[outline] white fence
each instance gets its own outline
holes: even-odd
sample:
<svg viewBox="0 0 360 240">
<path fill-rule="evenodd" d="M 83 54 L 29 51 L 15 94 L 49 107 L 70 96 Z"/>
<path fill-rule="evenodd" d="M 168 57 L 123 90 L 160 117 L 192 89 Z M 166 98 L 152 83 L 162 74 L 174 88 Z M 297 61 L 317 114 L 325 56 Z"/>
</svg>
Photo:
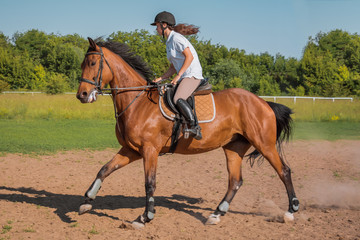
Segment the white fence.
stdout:
<svg viewBox="0 0 360 240">
<path fill-rule="evenodd" d="M 349 97 L 312 97 L 294 96 L 260 96 L 258 97 L 265 98 L 270 98 L 274 100 L 275 103 L 277 99 L 293 99 L 294 103 L 296 103 L 296 100 L 299 99 L 312 99 L 314 103 L 315 101 L 316 100 L 332 100 L 332 102 L 335 102 L 335 100 L 351 100 L 349 101 L 353 102 L 353 98 Z"/>
<path fill-rule="evenodd" d="M 277 99 L 293 99 L 294 103 L 296 103 L 296 100 L 299 99 L 312 99 L 314 103 L 315 101 L 316 100 L 332 100 L 332 102 L 335 102 L 335 100 L 349 100 L 352 102 L 353 102 L 353 98 L 349 97 L 313 97 L 295 96 L 258 96 L 261 98 L 269 98 L 274 100 L 272 101 L 276 102 Z M 35 94 L 41 94 L 44 92 L 35 92 L 17 91 L 5 91 L 1 93 L 4 94 L 18 94 L 16 93 L 25 94 L 30 94 L 34 95 Z M 76 94 L 73 92 L 65 92 L 65 94 Z"/>
<path fill-rule="evenodd" d="M 36 92 L 20 91 L 5 91 L 0 93 L 5 94 L 33 94 L 31 95 L 38 94 L 45 94 L 45 92 Z M 71 92 L 66 92 L 63 94 L 75 94 L 77 93 Z"/>
</svg>

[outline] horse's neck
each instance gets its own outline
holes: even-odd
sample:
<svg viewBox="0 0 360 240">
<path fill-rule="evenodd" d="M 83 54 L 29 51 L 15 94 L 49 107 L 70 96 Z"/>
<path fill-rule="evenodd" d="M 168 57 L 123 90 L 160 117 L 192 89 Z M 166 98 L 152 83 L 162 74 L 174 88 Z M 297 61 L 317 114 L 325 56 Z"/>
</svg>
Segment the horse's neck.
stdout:
<svg viewBox="0 0 360 240">
<path fill-rule="evenodd" d="M 128 89 L 126 90 L 116 90 L 112 92 L 113 98 L 115 100 L 115 104 L 118 114 L 122 114 L 122 119 L 127 119 L 137 107 L 142 102 L 146 99 L 146 92 L 142 92 L 143 89 L 133 89 L 136 87 L 146 86 L 147 84 L 146 80 L 142 78 L 139 74 L 126 63 L 121 59 L 122 62 L 123 63 L 114 68 L 114 79 L 110 83 L 110 87 L 115 89 L 117 88 Z"/>
<path fill-rule="evenodd" d="M 113 85 L 112 87 L 116 88 L 122 88 L 137 87 L 147 85 L 147 83 L 145 79 L 129 65 L 121 58 L 117 56 L 116 57 L 116 62 L 118 63 L 113 65 L 114 71 L 114 78 L 112 82 L 110 82 L 110 86 Z"/>
</svg>

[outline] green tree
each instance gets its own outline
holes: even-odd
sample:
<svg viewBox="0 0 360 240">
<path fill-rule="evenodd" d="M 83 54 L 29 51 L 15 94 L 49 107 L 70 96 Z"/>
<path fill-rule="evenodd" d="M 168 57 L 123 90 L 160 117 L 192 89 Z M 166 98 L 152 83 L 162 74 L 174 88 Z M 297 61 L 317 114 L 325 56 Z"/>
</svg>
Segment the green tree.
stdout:
<svg viewBox="0 0 360 240">
<path fill-rule="evenodd" d="M 34 29 L 33 29 L 24 33 L 20 33 L 18 32 L 14 34 L 13 40 L 15 43 L 17 51 L 18 50 L 21 52 L 27 52 L 30 58 L 37 63 L 40 63 L 41 57 L 41 51 L 48 39 L 48 36 L 44 32 Z"/>
<path fill-rule="evenodd" d="M 230 59 L 222 59 L 216 63 L 214 67 L 210 70 L 210 83 L 214 85 L 213 86 L 214 90 L 221 90 L 225 88 L 241 87 L 241 77 L 244 76 L 244 75 L 240 67 L 234 60 Z"/>
<path fill-rule="evenodd" d="M 335 30 L 328 33 L 320 33 L 314 38 L 310 38 L 308 43 L 304 51 L 304 55 L 300 67 L 300 77 L 304 84 L 307 94 L 311 95 L 330 96 L 346 96 L 356 94 L 359 92 L 359 70 L 360 43 L 360 39 L 357 34 L 351 35 L 349 33 L 339 30 Z"/>
<path fill-rule="evenodd" d="M 65 75 L 63 74 L 51 72 L 47 74 L 47 83 L 45 91 L 48 95 L 49 94 L 53 95 L 63 93 L 67 90 L 69 89 L 68 83 Z"/>
<path fill-rule="evenodd" d="M 261 95 L 265 95 L 269 96 L 276 95 L 280 95 L 280 88 L 279 86 L 272 77 L 268 75 L 265 75 L 261 77 L 260 81 L 258 94 Z"/>
<path fill-rule="evenodd" d="M 169 63 L 166 56 L 166 46 L 161 37 L 157 35 L 151 35 L 148 31 L 144 30 L 137 30 L 133 32 L 123 32 L 119 31 L 110 35 L 109 40 L 115 41 L 127 44 L 134 52 L 142 57 L 144 61 L 148 63 L 155 75 L 158 76 L 162 75 L 169 67 Z"/>
<path fill-rule="evenodd" d="M 0 31 L 0 47 L 3 48 L 8 48 L 10 46 L 9 39 L 8 37 L 3 34 L 4 33 Z"/>
</svg>

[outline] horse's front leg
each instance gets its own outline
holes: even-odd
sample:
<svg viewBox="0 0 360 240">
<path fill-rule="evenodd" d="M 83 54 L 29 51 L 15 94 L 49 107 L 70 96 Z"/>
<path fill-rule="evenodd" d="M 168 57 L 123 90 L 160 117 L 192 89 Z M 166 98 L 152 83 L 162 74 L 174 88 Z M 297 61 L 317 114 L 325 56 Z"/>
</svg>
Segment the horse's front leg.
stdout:
<svg viewBox="0 0 360 240">
<path fill-rule="evenodd" d="M 136 219 L 132 224 L 134 228 L 143 228 L 147 222 L 149 222 L 153 219 L 155 214 L 154 203 L 154 194 L 156 187 L 156 173 L 158 156 L 159 152 L 153 147 L 149 146 L 144 146 L 142 152 L 144 164 L 145 182 L 146 199 L 146 203 L 145 212 Z"/>
<path fill-rule="evenodd" d="M 84 203 L 80 205 L 79 212 L 80 215 L 90 211 L 92 208 L 91 202 L 95 199 L 98 192 L 104 179 L 116 170 L 121 168 L 132 162 L 141 158 L 140 154 L 128 148 L 123 147 L 109 162 L 104 165 L 98 173 L 95 179 L 88 190 L 86 191 L 85 195 L 85 199 Z"/>
</svg>

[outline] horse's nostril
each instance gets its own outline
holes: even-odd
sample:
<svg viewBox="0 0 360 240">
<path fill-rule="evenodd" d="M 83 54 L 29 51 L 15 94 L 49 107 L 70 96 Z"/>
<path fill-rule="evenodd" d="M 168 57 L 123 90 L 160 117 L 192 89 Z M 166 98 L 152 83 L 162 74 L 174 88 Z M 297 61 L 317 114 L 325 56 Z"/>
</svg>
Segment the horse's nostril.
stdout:
<svg viewBox="0 0 360 240">
<path fill-rule="evenodd" d="M 77 99 L 79 99 L 79 100 L 87 98 L 88 94 L 86 91 L 82 91 L 84 92 L 78 93 L 76 95 Z"/>
</svg>

